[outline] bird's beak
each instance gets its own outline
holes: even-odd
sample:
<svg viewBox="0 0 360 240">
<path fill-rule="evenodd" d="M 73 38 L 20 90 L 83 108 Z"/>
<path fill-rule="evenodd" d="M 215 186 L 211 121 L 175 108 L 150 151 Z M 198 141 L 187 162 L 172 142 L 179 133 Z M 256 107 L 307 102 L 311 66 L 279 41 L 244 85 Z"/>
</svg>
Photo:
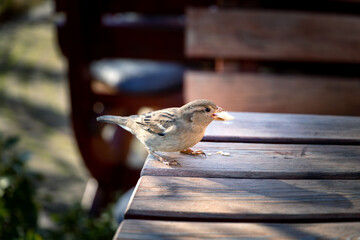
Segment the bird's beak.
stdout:
<svg viewBox="0 0 360 240">
<path fill-rule="evenodd" d="M 212 117 L 213 115 L 214 120 L 220 121 L 224 121 L 224 119 L 218 116 L 218 113 L 225 111 L 224 109 L 218 106 L 217 107 L 217 108 L 213 114 Z"/>
</svg>

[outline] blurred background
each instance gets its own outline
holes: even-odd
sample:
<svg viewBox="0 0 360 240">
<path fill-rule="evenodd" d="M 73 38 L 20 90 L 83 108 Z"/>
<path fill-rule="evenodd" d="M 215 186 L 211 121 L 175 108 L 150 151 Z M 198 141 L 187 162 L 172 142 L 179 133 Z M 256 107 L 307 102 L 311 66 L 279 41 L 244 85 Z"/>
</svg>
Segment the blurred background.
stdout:
<svg viewBox="0 0 360 240">
<path fill-rule="evenodd" d="M 66 223 L 66 221 L 81 221 L 85 219 L 77 206 L 81 201 L 89 174 L 81 158 L 72 132 L 69 114 L 69 92 L 66 77 L 66 63 L 60 52 L 56 37 L 56 32 L 54 22 L 54 2 L 47 0 L 1 0 L 0 5 L 0 137 L 0 153 L 1 157 L 0 168 L 0 182 L 5 195 L 0 193 L 0 239 L 41 239 L 37 232 L 44 236 L 49 236 L 40 229 L 55 229 L 53 224 L 59 224 L 56 229 L 60 231 L 63 239 L 67 239 L 66 235 L 65 225 L 84 226 L 84 224 Z M 27 164 L 15 164 L 21 152 L 29 152 Z M 40 225 L 23 223 L 33 216 L 36 220 L 36 214 Z M 15 141 L 13 136 L 18 136 L 18 142 L 7 149 L 6 146 Z M 20 195 L 10 191 L 10 187 L 17 187 Z M 31 182 L 32 186 L 30 190 L 26 187 L 27 179 Z M 39 173 L 42 177 L 34 177 L 31 172 Z M 54 222 L 53 214 L 61 214 L 57 216 L 57 223 Z M 110 239 L 113 233 L 110 225 L 106 227 L 110 229 Z M 34 213 L 32 207 L 38 209 L 38 214 Z M 35 192 L 34 199 L 32 200 L 31 192 Z M 16 212 L 24 210 L 23 215 Z M 29 205 L 30 201 L 34 201 L 34 205 Z M 22 196 L 28 191 L 30 195 Z M 69 235 L 69 239 L 77 239 Z M 58 219 L 63 216 L 68 219 Z M 9 201 L 16 205 L 9 205 Z M 10 162 L 7 166 L 6 159 Z M 94 239 L 99 236 L 93 235 Z"/>
<path fill-rule="evenodd" d="M 88 174 L 82 162 L 73 138 L 69 116 L 69 101 L 65 62 L 59 51 L 52 19 L 53 5 L 51 1 L 14 1 L 7 6 L 3 6 L 2 12 L 4 16 L 1 21 L 0 30 L 0 60 L 0 99 L 0 131 L 5 135 L 18 135 L 21 139 L 20 144 L 21 148 L 30 150 L 32 154 L 29 167 L 42 173 L 46 179 L 39 187 L 39 192 L 45 199 L 51 199 L 51 204 L 47 201 L 42 202 L 45 208 L 49 210 L 62 209 L 68 204 L 81 199 L 84 186 Z"/>
<path fill-rule="evenodd" d="M 303 1 L 229 0 L 153 0 L 115 1 L 57 0 L 0 0 L 0 239 L 111 239 L 121 218 L 132 188 L 136 183 L 146 156 L 143 146 L 128 133 L 116 126 L 96 122 L 96 117 L 107 114 L 127 116 L 167 107 L 180 106 L 184 103 L 199 98 L 210 99 L 230 111 L 346 115 L 360 115 L 359 54 L 359 2 L 354 0 L 320 0 L 315 4 Z M 233 15 L 226 8 L 241 10 Z M 188 10 L 188 6 L 204 8 Z"/>
</svg>

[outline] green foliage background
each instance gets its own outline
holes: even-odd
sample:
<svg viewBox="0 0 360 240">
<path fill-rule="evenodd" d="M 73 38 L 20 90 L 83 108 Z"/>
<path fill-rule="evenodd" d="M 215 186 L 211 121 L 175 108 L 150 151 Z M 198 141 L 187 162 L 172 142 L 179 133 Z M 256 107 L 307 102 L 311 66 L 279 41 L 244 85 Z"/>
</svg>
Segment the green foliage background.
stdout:
<svg viewBox="0 0 360 240">
<path fill-rule="evenodd" d="M 28 154 L 20 152 L 15 148 L 18 138 L 14 137 L 3 138 L 0 134 L 0 155 L 1 159 L 0 166 L 0 239 L 13 239 L 24 238 L 32 232 L 37 230 L 37 211 L 38 207 L 36 204 L 34 199 L 35 195 L 34 181 L 37 180 L 39 176 L 27 170 L 25 166 L 28 159 Z"/>
<path fill-rule="evenodd" d="M 81 207 L 78 203 L 73 206 L 63 213 L 53 215 L 54 229 L 41 229 L 38 225 L 38 211 L 40 207 L 35 199 L 36 191 L 35 182 L 44 180 L 40 175 L 29 170 L 26 164 L 29 158 L 29 154 L 18 149 L 17 144 L 20 138 L 14 137 L 5 137 L 0 133 L 0 239 L 13 240 L 23 239 L 30 240 L 40 240 L 44 239 L 63 240 L 88 239 L 86 240 L 99 239 L 111 239 L 115 233 L 116 225 L 112 216 L 110 209 L 106 211 L 98 218 L 92 218 Z"/>
</svg>

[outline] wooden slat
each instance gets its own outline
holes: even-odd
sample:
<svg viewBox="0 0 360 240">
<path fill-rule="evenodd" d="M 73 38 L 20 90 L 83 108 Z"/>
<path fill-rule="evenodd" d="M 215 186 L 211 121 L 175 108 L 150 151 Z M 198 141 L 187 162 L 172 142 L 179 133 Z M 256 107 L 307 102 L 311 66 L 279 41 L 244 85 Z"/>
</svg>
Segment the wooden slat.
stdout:
<svg viewBox="0 0 360 240">
<path fill-rule="evenodd" d="M 192 8 L 187 11 L 187 20 L 186 54 L 191 57 L 225 58 L 231 59 L 235 58 L 261 60 L 312 61 L 360 63 L 360 18 L 356 16 L 336 15 L 316 13 L 287 12 L 283 11 L 239 10 L 211 10 L 199 8 Z"/>
<path fill-rule="evenodd" d="M 168 159 L 175 159 L 182 165 L 178 167 L 167 166 L 150 156 L 148 158 L 142 171 L 142 176 L 170 176 L 193 177 L 214 177 L 233 178 L 294 179 L 360 179 L 360 146 L 317 145 L 264 144 L 232 143 L 219 143 L 201 142 L 195 146 L 194 150 L 202 150 L 211 155 L 205 158 L 186 155 L 178 153 L 163 153 L 162 155 Z M 229 152 L 231 156 L 224 156 L 215 153 L 219 151 Z"/>
<path fill-rule="evenodd" d="M 360 117 L 340 116 L 307 115 L 295 114 L 281 114 L 259 113 L 238 113 L 234 112 L 230 114 L 235 115 L 235 121 L 227 122 L 214 121 L 207 127 L 203 141 L 245 142 L 276 143 L 330 144 L 360 144 Z"/>
<path fill-rule="evenodd" d="M 360 180 L 286 180 L 252 179 L 204 178 L 170 177 L 162 177 L 144 176 L 139 181 L 134 195 L 125 215 L 126 219 L 180 220 L 213 221 L 296 221 L 329 221 L 356 220 L 360 219 Z"/>
<path fill-rule="evenodd" d="M 184 60 L 184 19 L 178 16 L 167 17 L 159 17 L 156 19 L 150 17 L 131 22 L 126 22 L 117 20 L 116 17 L 109 17 L 105 22 L 103 27 L 98 34 L 103 37 L 93 45 L 95 57 L 98 56 L 102 57 L 107 56 L 111 57 L 134 58 L 147 58 L 161 60 L 168 60 L 178 61 Z M 102 45 L 97 49 L 99 43 Z"/>
<path fill-rule="evenodd" d="M 90 43 L 87 54 L 93 59 L 104 58 L 113 58 L 117 57 L 128 58 L 149 58 L 159 60 L 168 60 L 179 61 L 184 60 L 184 45 L 183 41 L 184 35 L 184 31 L 181 21 L 177 25 L 165 24 L 153 26 L 149 24 L 138 25 L 134 24 L 126 26 L 117 23 L 110 26 L 104 27 L 98 31 L 97 31 L 92 35 L 99 37 L 96 42 Z M 59 38 L 59 42 L 63 52 L 67 57 L 68 53 L 66 37 L 68 25 L 58 25 Z M 146 39 L 146 44 L 144 44 L 144 39 Z"/>
<path fill-rule="evenodd" d="M 261 74 L 221 73 L 217 73 L 193 71 L 186 74 L 185 87 L 185 100 L 190 101 L 201 98 L 204 99 L 211 99 L 224 108 L 234 111 L 259 112 L 271 112 L 313 114 L 344 115 L 360 115 L 360 78 L 345 78 L 285 75 Z"/>
<path fill-rule="evenodd" d="M 360 222 L 334 223 L 297 224 L 252 223 L 216 223 L 194 222 L 168 221 L 131 220 L 130 220 L 124 220 L 121 224 L 117 233 L 114 239 L 265 239 L 269 240 L 298 239 L 357 239 L 360 235 Z"/>
<path fill-rule="evenodd" d="M 114 13 L 125 12 L 135 12 L 143 14 L 152 14 L 156 15 L 166 14 L 171 15 L 180 14 L 184 14 L 186 6 L 204 6 L 216 4 L 216 0 L 173 0 L 169 1 L 157 0 L 147 1 L 149 0 L 144 0 L 122 1 L 114 0 L 112 1 L 101 1 L 101 10 L 104 12 L 110 12 Z"/>
</svg>

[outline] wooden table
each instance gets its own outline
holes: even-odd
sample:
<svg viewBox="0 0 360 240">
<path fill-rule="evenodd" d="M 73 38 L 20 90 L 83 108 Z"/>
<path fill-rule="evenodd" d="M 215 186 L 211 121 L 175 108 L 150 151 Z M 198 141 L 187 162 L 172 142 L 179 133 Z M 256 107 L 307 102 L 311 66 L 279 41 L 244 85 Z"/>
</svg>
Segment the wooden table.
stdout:
<svg viewBox="0 0 360 240">
<path fill-rule="evenodd" d="M 170 159 L 175 159 L 182 165 L 174 167 L 166 166 L 152 158 L 148 157 L 128 208 L 124 220 L 119 227 L 114 239 L 181 239 L 188 238 L 195 239 L 248 238 L 265 239 L 311 239 L 315 238 L 328 239 L 357 239 L 360 235 L 360 117 L 345 117 L 285 114 L 233 113 L 237 119 L 232 122 L 214 122 L 208 128 L 203 141 L 196 145 L 194 149 L 201 149 L 210 155 L 205 158 L 188 156 L 177 153 L 163 153 Z M 219 151 L 229 152 L 230 156 L 215 154 Z"/>
</svg>

